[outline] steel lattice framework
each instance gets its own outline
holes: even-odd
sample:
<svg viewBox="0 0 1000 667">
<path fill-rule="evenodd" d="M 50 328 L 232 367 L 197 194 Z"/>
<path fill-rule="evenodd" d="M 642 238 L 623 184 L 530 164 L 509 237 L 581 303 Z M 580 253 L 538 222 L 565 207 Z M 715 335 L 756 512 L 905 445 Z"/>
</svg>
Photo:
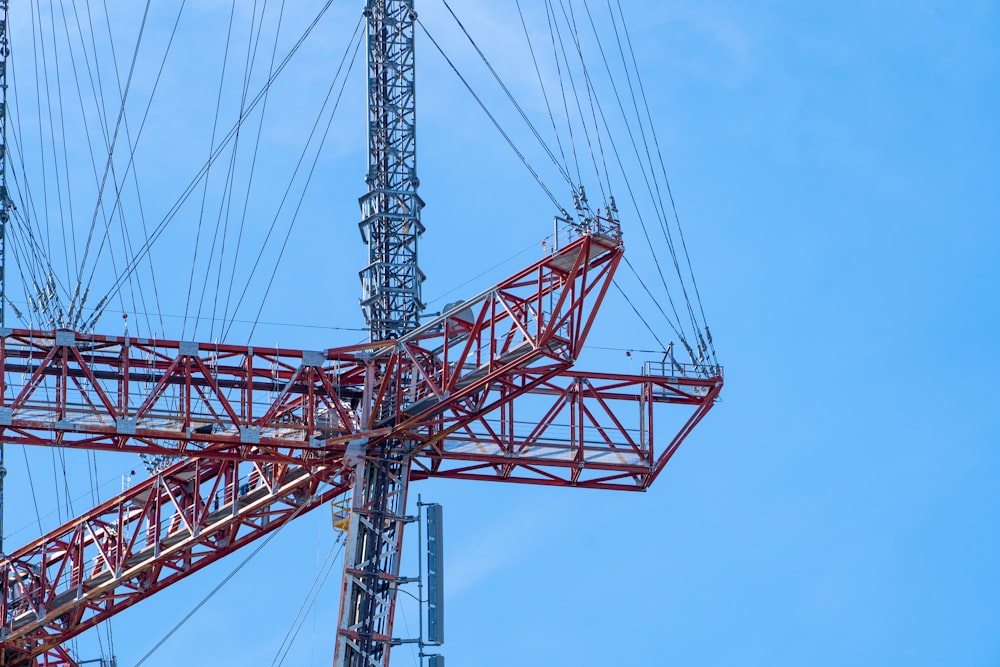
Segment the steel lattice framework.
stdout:
<svg viewBox="0 0 1000 667">
<path fill-rule="evenodd" d="M 483 402 L 500 383 L 507 389 L 501 398 L 507 401 L 545 379 L 569 368 L 580 350 L 622 255 L 617 239 L 590 234 L 396 340 L 314 351 L 81 334 L 73 331 L 0 330 L 0 354 L 6 374 L 0 378 L 0 427 L 9 443 L 170 455 L 308 463 L 331 452 L 344 453 L 350 443 L 365 440 L 369 447 L 402 438 L 420 448 L 449 435 L 490 405 Z"/>
<path fill-rule="evenodd" d="M 398 339 L 418 328 L 422 309 L 421 288 L 424 277 L 417 263 L 417 240 L 424 231 L 419 217 L 423 203 L 417 194 L 414 20 L 413 0 L 368 0 L 366 8 L 368 64 L 368 192 L 361 198 L 362 216 L 360 227 L 369 252 L 369 264 L 362 273 L 363 306 L 371 341 Z M 370 455 L 357 464 L 348 533 L 334 664 L 338 667 L 376 667 L 387 664 L 391 642 L 411 458 L 417 444 L 415 440 L 391 438 L 376 444 L 364 440 Z M 371 412 L 379 421 L 391 419 L 399 404 L 391 395 Z"/>
<path fill-rule="evenodd" d="M 178 463 L 8 555 L 0 563 L 0 666 L 75 666 L 63 645 L 71 638 L 340 495 L 353 494 L 334 664 L 354 667 L 388 666 L 408 484 L 431 477 L 617 490 L 645 490 L 716 401 L 723 385 L 720 367 L 648 364 L 640 374 L 587 373 L 573 369 L 623 254 L 619 224 L 613 217 L 588 217 L 576 238 L 491 288 L 420 324 L 422 274 L 417 264 L 417 241 L 423 231 L 416 173 L 413 0 L 368 0 L 368 191 L 361 199 L 361 230 L 370 254 L 361 278 L 370 343 L 316 351 L 94 335 L 65 330 L 0 329 L 0 443 L 92 449 L 180 457 Z"/>
<path fill-rule="evenodd" d="M 3 663 L 65 665 L 59 646 L 75 635 L 350 488 L 357 480 L 350 457 L 351 442 L 413 442 L 411 481 L 432 477 L 501 481 L 571 487 L 645 490 L 684 438 L 713 405 L 723 384 L 720 375 L 670 366 L 651 367 L 639 375 L 585 373 L 571 370 L 622 253 L 620 245 L 609 236 L 587 235 L 397 341 L 317 352 L 130 339 L 54 331 L 4 330 L 0 345 L 5 377 L 23 378 L 3 385 L 0 427 L 10 442 L 185 456 L 183 462 L 9 555 L 1 602 Z M 374 419 L 389 394 L 400 407 L 389 420 Z M 679 421 L 662 412 L 669 406 L 689 406 Z M 373 407 L 366 420 L 360 398 L 367 394 Z"/>
<path fill-rule="evenodd" d="M 421 288 L 424 278 L 417 261 L 417 243 L 424 230 L 419 217 L 424 204 L 416 192 L 419 185 L 416 167 L 416 121 L 413 0 L 368 0 L 365 12 L 367 20 L 368 82 L 368 170 L 366 178 L 369 190 L 361 199 L 362 217 L 360 228 L 369 252 L 368 265 L 361 273 L 363 295 L 362 304 L 372 341 L 393 339 L 418 327 L 422 309 Z"/>
<path fill-rule="evenodd" d="M 4 664 L 28 664 L 32 656 L 50 655 L 69 639 L 258 538 L 275 531 L 293 519 L 343 493 L 351 484 L 340 459 L 327 466 L 306 467 L 286 464 L 194 459 L 176 464 L 10 555 L 4 603 Z"/>
</svg>

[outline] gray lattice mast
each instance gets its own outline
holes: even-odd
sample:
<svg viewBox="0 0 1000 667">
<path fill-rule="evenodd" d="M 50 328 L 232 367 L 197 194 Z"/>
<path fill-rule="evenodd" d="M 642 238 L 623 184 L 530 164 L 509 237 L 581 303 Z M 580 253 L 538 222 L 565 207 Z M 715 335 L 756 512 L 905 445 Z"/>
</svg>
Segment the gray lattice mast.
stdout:
<svg viewBox="0 0 1000 667">
<path fill-rule="evenodd" d="M 11 203 L 7 190 L 6 169 L 6 149 L 7 145 L 6 132 L 7 120 L 6 116 L 7 100 L 7 58 L 9 53 L 8 32 L 8 0 L 0 0 L 0 330 L 5 327 L 6 294 L 5 275 L 6 262 L 5 241 Z M 4 542 L 3 538 L 4 528 L 4 478 L 6 474 L 4 463 L 4 443 L 0 439 L 0 554 L 4 554 Z"/>
<path fill-rule="evenodd" d="M 368 22 L 368 132 L 369 161 L 367 177 L 368 193 L 361 198 L 362 218 L 360 228 L 369 251 L 369 264 L 361 273 L 363 296 L 362 304 L 372 340 L 385 340 L 397 337 L 417 327 L 422 308 L 421 287 L 424 277 L 417 263 L 417 240 L 424 230 L 419 218 L 423 203 L 417 194 L 414 68 L 414 27 L 413 0 L 368 0 L 366 11 Z"/>
<path fill-rule="evenodd" d="M 415 137 L 414 22 L 413 0 L 368 0 L 366 8 L 368 60 L 368 192 L 360 199 L 362 211 L 361 232 L 369 251 L 369 264 L 361 273 L 363 293 L 362 305 L 372 341 L 395 339 L 420 325 L 422 274 L 417 263 L 417 240 L 423 232 L 419 214 L 423 204 L 417 193 Z M 356 467 L 351 516 L 348 533 L 335 662 L 336 667 L 385 667 L 389 660 L 410 463 L 406 443 L 396 440 L 369 451 Z M 382 410 L 392 413 L 396 407 L 383 401 Z M 370 394 L 364 404 L 373 404 Z"/>
</svg>

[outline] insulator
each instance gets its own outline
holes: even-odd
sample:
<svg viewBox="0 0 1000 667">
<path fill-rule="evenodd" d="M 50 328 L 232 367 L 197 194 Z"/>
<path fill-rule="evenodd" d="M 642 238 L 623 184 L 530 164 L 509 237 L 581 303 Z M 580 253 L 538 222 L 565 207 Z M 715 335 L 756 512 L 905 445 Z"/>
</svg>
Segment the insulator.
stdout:
<svg viewBox="0 0 1000 667">
<path fill-rule="evenodd" d="M 694 353 L 692 349 L 686 340 L 682 339 L 682 343 L 684 346 L 693 365 L 698 365 Z"/>
<path fill-rule="evenodd" d="M 24 318 L 22 314 L 12 302 L 9 304 L 16 317 L 23 320 Z"/>
<path fill-rule="evenodd" d="M 94 310 L 93 316 L 92 317 L 86 326 L 86 330 L 90 331 L 95 327 L 98 319 L 103 314 L 103 310 L 109 297 L 105 296 L 98 303 Z M 123 315 L 127 319 L 127 315 Z"/>
<path fill-rule="evenodd" d="M 705 331 L 707 339 L 709 343 L 709 344 L 713 344 L 713 341 L 711 333 L 709 328 L 706 324 L 705 329 Z"/>
<path fill-rule="evenodd" d="M 108 297 L 106 296 L 101 299 L 95 307 L 94 310 L 95 315 L 95 319 L 103 314 L 103 310 L 106 306 Z"/>
</svg>

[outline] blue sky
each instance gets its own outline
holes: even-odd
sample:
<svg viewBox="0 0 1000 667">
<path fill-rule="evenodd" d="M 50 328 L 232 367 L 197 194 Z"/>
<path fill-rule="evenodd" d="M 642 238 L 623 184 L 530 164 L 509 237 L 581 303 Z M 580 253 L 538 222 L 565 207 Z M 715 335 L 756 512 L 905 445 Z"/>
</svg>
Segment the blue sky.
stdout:
<svg viewBox="0 0 1000 667">
<path fill-rule="evenodd" d="M 995 665 L 1000 663 L 1000 577 L 995 566 L 1000 524 L 996 397 L 1000 218 L 1000 6 L 996 2 L 622 2 L 631 23 L 675 195 L 727 384 L 721 401 L 645 495 L 422 481 L 411 492 L 445 505 L 447 660 L 454 665 Z M 420 169 L 427 230 L 421 249 L 428 299 L 439 299 L 482 267 L 516 255 L 495 273 L 468 282 L 467 292 L 532 258 L 551 227 L 552 207 L 424 40 L 419 49 Z M 284 260 L 261 319 L 300 326 L 264 327 L 254 335 L 306 348 L 352 342 L 364 334 L 312 327 L 361 327 L 356 274 L 363 262 L 356 199 L 364 190 L 363 101 L 355 75 L 316 178 L 329 185 L 312 188 L 290 241 L 294 260 Z M 146 664 L 258 664 L 272 657 L 334 537 L 323 509 L 284 530 Z M 119 665 L 132 665 L 236 564 L 223 562 L 114 619 Z M 513 11 L 489 3 L 454 3 L 500 72 L 521 90 L 529 112 L 543 114 Z M 623 348 L 650 349 L 656 344 L 621 302 L 610 298 L 582 364 L 632 371 Z M 336 619 L 339 575 L 336 569 L 286 664 L 329 665 Z M 33 518 L 20 451 L 8 453 L 7 535 L 13 545 L 29 540 Z M 285 102 L 307 104 L 344 40 L 331 35 L 297 73 L 306 92 Z M 164 174 L 187 157 L 179 141 L 195 140 L 182 128 L 157 144 Z M 461 52 L 436 0 L 417 5 L 429 28 Z M 352 29 L 359 8 L 338 1 L 332 35 Z M 134 463 L 119 459 L 101 465 L 111 489 Z M 416 624 L 413 609 L 402 606 L 397 631 Z M 294 129 L 291 122 L 268 129 L 278 143 Z M 394 652 L 394 665 L 416 664 L 406 648 Z M 639 233 L 623 218 L 628 252 Z M 49 465 L 47 453 L 28 452 L 34 467 Z M 167 98 L 181 110 L 204 100 Z M 112 334 L 122 327 L 116 316 L 104 318 Z M 164 246 L 182 250 L 185 231 Z M 85 637 L 80 656 L 97 647 Z"/>
</svg>

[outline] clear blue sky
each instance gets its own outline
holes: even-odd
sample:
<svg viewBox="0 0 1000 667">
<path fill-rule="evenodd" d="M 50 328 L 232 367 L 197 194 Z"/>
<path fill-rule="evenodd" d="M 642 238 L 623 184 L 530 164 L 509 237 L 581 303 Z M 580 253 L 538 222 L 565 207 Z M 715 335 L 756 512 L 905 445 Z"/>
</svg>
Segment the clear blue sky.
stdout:
<svg viewBox="0 0 1000 667">
<path fill-rule="evenodd" d="M 771 2 L 625 0 L 674 191 L 726 379 L 723 400 L 683 447 L 648 494 L 630 494 L 423 481 L 411 492 L 445 505 L 447 660 L 451 665 L 1000 665 L 1000 494 L 996 482 L 1000 321 L 1000 5 L 996 2 Z M 427 230 L 421 250 L 428 298 L 450 301 L 475 292 L 484 278 L 451 296 L 442 296 L 486 266 L 528 250 L 502 272 L 531 259 L 551 227 L 552 207 L 423 39 L 419 47 L 420 172 Z M 262 319 L 292 325 L 361 327 L 356 273 L 363 263 L 356 199 L 364 191 L 363 98 L 355 75 Z M 269 664 L 334 537 L 323 509 L 283 531 L 146 664 Z M 118 665 L 132 665 L 233 567 L 224 561 L 114 619 Z M 531 83 L 516 15 L 506 3 L 454 2 L 502 75 L 527 91 Z M 336 622 L 340 574 L 336 569 L 286 664 L 329 665 Z M 648 349 L 655 344 L 623 304 L 611 298 L 590 342 L 596 347 Z M 361 8 L 335 2 L 336 28 L 300 72 L 307 100 L 340 52 Z M 9 453 L 8 537 L 12 547 L 35 536 L 20 451 Z M 258 341 L 310 348 L 355 341 L 363 333 L 283 326 L 256 331 Z M 187 130 L 159 136 L 162 171 L 147 176 L 154 184 L 178 165 L 197 165 L 186 153 Z M 450 35 L 438 0 L 423 0 L 417 6 L 431 30 Z M 633 361 L 622 350 L 592 352 L 593 363 L 628 371 Z M 36 485 L 53 484 L 48 453 L 31 452 Z M 119 474 L 139 464 L 121 458 L 102 465 L 113 491 Z M 164 118 L 205 101 L 194 95 L 165 103 Z M 163 243 L 182 254 L 191 246 L 181 232 Z M 403 605 L 396 632 L 416 624 L 412 610 Z M 622 219 L 629 249 L 639 237 L 632 221 Z M 416 662 L 406 648 L 394 652 L 394 666 Z M 526 93 L 530 113 L 544 114 L 538 98 Z M 104 318 L 110 334 L 122 328 L 116 315 Z M 81 658 L 97 648 L 87 637 L 80 642 Z M 278 123 L 270 134 L 280 144 L 287 128 Z"/>
</svg>

